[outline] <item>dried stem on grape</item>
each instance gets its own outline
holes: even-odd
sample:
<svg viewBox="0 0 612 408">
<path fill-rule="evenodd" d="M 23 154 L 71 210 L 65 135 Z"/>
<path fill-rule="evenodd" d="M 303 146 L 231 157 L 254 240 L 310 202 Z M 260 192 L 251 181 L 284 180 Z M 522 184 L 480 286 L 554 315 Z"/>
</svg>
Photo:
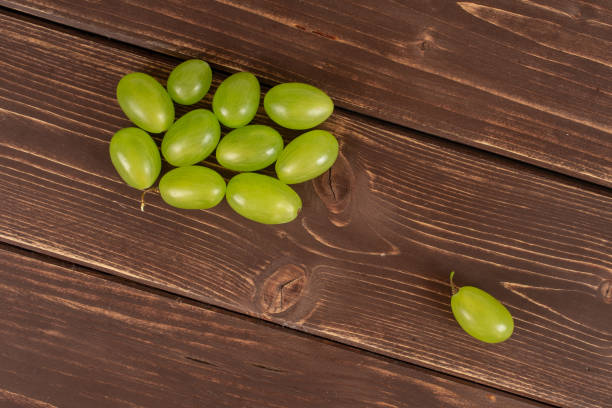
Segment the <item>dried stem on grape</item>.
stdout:
<svg viewBox="0 0 612 408">
<path fill-rule="evenodd" d="M 146 189 L 142 192 L 141 199 L 141 203 L 140 208 L 143 213 L 146 204 L 145 201 L 145 196 L 147 192 L 159 192 L 159 190 L 158 189 L 153 187 L 153 188 Z"/>
<path fill-rule="evenodd" d="M 458 291 L 461 288 L 454 284 L 453 279 L 455 272 L 456 271 L 451 271 L 450 277 L 451 293 L 453 295 L 455 295 Z"/>
</svg>

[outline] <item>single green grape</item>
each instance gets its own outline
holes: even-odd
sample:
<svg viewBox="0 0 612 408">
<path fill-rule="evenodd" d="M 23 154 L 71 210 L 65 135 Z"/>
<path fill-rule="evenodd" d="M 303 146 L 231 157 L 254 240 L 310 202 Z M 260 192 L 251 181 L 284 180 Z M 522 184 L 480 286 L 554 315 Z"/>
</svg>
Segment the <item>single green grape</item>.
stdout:
<svg viewBox="0 0 612 408">
<path fill-rule="evenodd" d="M 207 62 L 197 59 L 191 59 L 179 64 L 170 74 L 167 83 L 167 89 L 170 96 L 175 102 L 184 105 L 190 105 L 199 102 L 206 94 L 210 87 L 212 79 L 212 70 Z"/>
<path fill-rule="evenodd" d="M 260 86 L 256 77 L 252 74 L 248 72 L 240 72 L 232 75 L 227 78 L 220 84 L 215 93 L 213 98 L 212 105 L 213 111 L 221 123 L 226 126 L 232 128 L 238 128 L 247 125 L 254 117 L 257 111 L 260 100 Z"/>
<path fill-rule="evenodd" d="M 230 132 L 222 139 L 217 148 L 216 153 L 216 157 L 218 161 L 223 167 L 236 171 L 243 171 L 248 172 L 262 169 L 274 163 L 283 148 L 283 140 L 279 133 L 274 129 L 268 126 L 262 125 L 248 125 L 241 128 L 235 129 Z"/>
<path fill-rule="evenodd" d="M 226 199 L 231 208 L 244 217 L 263 224 L 280 224 L 290 222 L 296 218 L 302 206 L 301 198 L 292 188 L 272 177 L 255 173 L 242 173 L 232 177 L 227 186 Z"/>
<path fill-rule="evenodd" d="M 134 124 L 148 132 L 155 133 L 160 133 L 165 131 L 170 127 L 174 120 L 175 115 L 174 106 L 170 97 L 166 91 L 159 82 L 149 75 L 142 73 L 131 73 L 126 75 L 118 82 L 116 93 L 118 102 L 121 108 L 126 115 Z"/>
<path fill-rule="evenodd" d="M 282 126 L 291 129 L 303 130 L 315 127 L 324 121 L 332 114 L 334 107 L 333 102 L 328 95 L 318 88 L 304 83 L 284 83 L 275 86 L 268 91 L 264 99 L 264 108 L 267 114 L 273 121 Z"/>
<path fill-rule="evenodd" d="M 109 151 L 111 160 L 116 170 L 122 179 L 130 186 L 137 189 L 143 190 L 151 187 L 159 175 L 161 170 L 161 159 L 158 148 L 152 138 L 145 132 L 141 129 L 133 127 L 128 127 L 120 130 L 114 134 L 110 142 Z"/>
<path fill-rule="evenodd" d="M 219 142 L 220 136 L 220 126 L 215 116 L 211 111 L 204 109 L 196 109 L 184 115 L 175 122 L 168 130 L 164 136 L 161 146 L 161 150 L 164 157 L 171 165 L 178 167 L 192 165 L 202 161 L 212 153 Z"/>
<path fill-rule="evenodd" d="M 339 146 L 335 137 L 329 132 L 322 130 L 313 130 L 300 135 L 288 144 L 278 157 L 275 168 L 279 180 L 288 184 L 295 184 L 312 179 L 322 174 L 330 168 L 337 159 Z"/>
<path fill-rule="evenodd" d="M 453 280 L 454 272 L 451 272 L 450 279 L 453 294 L 451 298 L 451 308 L 455 318 L 463 330 L 478 340 L 489 343 L 497 343 L 505 341 L 512 335 L 514 328 L 514 322 L 512 316 L 505 306 L 492 296 L 486 292 L 478 288 L 470 286 L 466 286 L 459 288 L 453 284 Z"/>
<path fill-rule="evenodd" d="M 206 209 L 214 207 L 223 199 L 226 189 L 226 183 L 219 173 L 211 169 L 201 166 L 188 166 L 173 169 L 164 175 L 161 179 L 159 185 L 159 189 L 162 199 L 168 204 L 175 207 L 183 209 Z"/>
</svg>

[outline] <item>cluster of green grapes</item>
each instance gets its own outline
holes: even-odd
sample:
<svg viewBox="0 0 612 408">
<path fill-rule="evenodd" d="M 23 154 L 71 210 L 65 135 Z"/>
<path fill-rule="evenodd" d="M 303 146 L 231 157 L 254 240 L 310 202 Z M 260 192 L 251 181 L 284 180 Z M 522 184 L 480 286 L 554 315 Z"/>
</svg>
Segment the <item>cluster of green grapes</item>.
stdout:
<svg viewBox="0 0 612 408">
<path fill-rule="evenodd" d="M 236 73 L 224 80 L 215 92 L 212 103 L 212 110 L 194 109 L 175 121 L 174 102 L 184 105 L 191 105 L 202 100 L 211 86 L 212 70 L 206 62 L 194 59 L 183 62 L 172 71 L 167 82 L 167 91 L 152 77 L 143 73 L 131 73 L 121 79 L 117 87 L 117 98 L 124 113 L 136 126 L 119 130 L 110 141 L 110 155 L 117 172 L 128 185 L 145 191 L 153 185 L 161 171 L 161 154 L 149 133 L 165 133 L 160 150 L 168 163 L 177 167 L 165 174 L 158 183 L 161 196 L 167 204 L 184 209 L 207 209 L 215 206 L 225 197 L 231 208 L 244 217 L 265 224 L 277 224 L 289 222 L 296 218 L 302 206 L 301 198 L 288 184 L 300 183 L 318 177 L 332 166 L 338 156 L 338 142 L 332 134 L 323 130 L 312 130 L 297 137 L 285 147 L 281 135 L 268 125 L 248 125 L 255 116 L 260 102 L 260 86 L 256 76 L 247 72 Z M 451 307 L 456 320 L 467 333 L 484 342 L 495 343 L 509 339 L 514 329 L 513 318 L 505 307 L 488 293 L 471 286 L 459 288 L 452 282 L 454 271 L 450 278 L 452 290 Z M 264 110 L 274 122 L 285 128 L 303 130 L 317 126 L 330 116 L 334 108 L 332 100 L 320 89 L 302 83 L 284 83 L 270 89 L 264 99 Z M 225 168 L 239 172 L 226 184 L 220 173 L 198 164 L 216 150 L 217 161 Z M 276 178 L 254 172 L 275 164 Z M 220 140 L 221 128 L 219 122 L 232 130 Z"/>
<path fill-rule="evenodd" d="M 166 89 L 152 77 L 143 73 L 131 73 L 123 77 L 117 85 L 117 99 L 122 110 L 137 127 L 124 128 L 115 133 L 110 142 L 110 155 L 112 163 L 123 180 L 132 187 L 146 191 L 155 183 L 161 171 L 161 156 L 156 144 L 148 133 L 165 133 L 161 145 L 161 153 L 167 162 L 176 167 L 163 175 L 159 182 L 159 194 L 168 205 L 183 209 L 207 209 L 216 206 L 225 197 L 229 205 L 239 214 L 254 221 L 266 224 L 279 224 L 289 222 L 296 218 L 302 206 L 301 198 L 289 185 L 303 182 L 321 175 L 332 166 L 338 155 L 338 142 L 332 134 L 324 130 L 311 130 L 297 137 L 285 147 L 281 135 L 272 127 L 250 123 L 256 115 L 260 101 L 260 86 L 256 76 L 247 72 L 240 72 L 226 78 L 217 89 L 213 97 L 212 110 L 194 109 L 175 121 L 174 102 L 183 105 L 191 105 L 201 101 L 211 86 L 212 70 L 206 61 L 192 59 L 179 64 L 169 75 Z M 314 128 L 330 116 L 334 108 L 332 100 L 320 89 L 304 83 L 283 83 L 270 89 L 264 97 L 264 108 L 268 116 L 276 123 L 288 129 L 303 130 Z M 199 164 L 216 150 L 216 158 L 221 166 L 240 173 L 231 178 L 227 185 L 220 173 Z M 255 172 L 275 163 L 276 178 Z M 221 124 L 232 129 L 221 139 Z"/>
</svg>

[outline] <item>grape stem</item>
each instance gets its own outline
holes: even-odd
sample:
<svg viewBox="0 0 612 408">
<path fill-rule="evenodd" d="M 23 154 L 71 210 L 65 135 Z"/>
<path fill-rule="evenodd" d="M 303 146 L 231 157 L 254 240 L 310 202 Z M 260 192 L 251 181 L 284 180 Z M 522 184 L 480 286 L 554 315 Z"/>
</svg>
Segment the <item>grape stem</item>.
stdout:
<svg viewBox="0 0 612 408">
<path fill-rule="evenodd" d="M 140 208 L 142 212 L 144 212 L 145 204 L 146 206 L 145 200 L 145 196 L 147 192 L 151 192 L 152 191 L 156 192 L 160 191 L 156 188 L 148 188 L 150 189 L 146 189 L 142 192 L 141 199 L 141 203 Z"/>
<path fill-rule="evenodd" d="M 450 276 L 451 294 L 454 295 L 457 293 L 460 288 L 454 284 L 453 279 L 455 272 L 456 271 L 451 271 Z"/>
</svg>

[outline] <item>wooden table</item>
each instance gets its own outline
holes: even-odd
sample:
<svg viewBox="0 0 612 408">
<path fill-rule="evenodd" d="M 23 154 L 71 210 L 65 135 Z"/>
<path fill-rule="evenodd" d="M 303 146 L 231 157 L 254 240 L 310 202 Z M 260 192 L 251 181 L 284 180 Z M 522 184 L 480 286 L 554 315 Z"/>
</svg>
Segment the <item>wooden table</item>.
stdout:
<svg viewBox="0 0 612 408">
<path fill-rule="evenodd" d="M 612 2 L 605 0 L 350 1 L 136 1 L 0 0 L 0 239 L 0 407 L 612 407 Z M 299 219 L 289 224 L 265 227 L 239 217 L 224 203 L 210 211 L 184 211 L 165 206 L 158 194 L 150 194 L 145 212 L 140 212 L 140 193 L 121 182 L 108 159 L 108 143 L 115 130 L 130 125 L 115 100 L 115 83 L 128 72 L 144 71 L 164 82 L 172 67 L 189 57 L 209 60 L 215 72 L 212 91 L 197 107 L 209 108 L 213 89 L 230 73 L 246 69 L 261 78 L 262 93 L 278 82 L 301 81 L 320 86 L 334 99 L 337 109 L 323 127 L 339 138 L 342 154 L 330 172 L 296 187 L 305 204 Z M 459 328 L 450 312 L 448 274 L 456 269 L 458 285 L 477 285 L 500 299 L 515 317 L 516 331 L 509 341 L 492 346 L 472 339 Z M 270 124 L 261 109 L 255 122 Z M 298 133 L 282 131 L 288 141 Z M 219 169 L 213 157 L 205 165 Z"/>
</svg>

